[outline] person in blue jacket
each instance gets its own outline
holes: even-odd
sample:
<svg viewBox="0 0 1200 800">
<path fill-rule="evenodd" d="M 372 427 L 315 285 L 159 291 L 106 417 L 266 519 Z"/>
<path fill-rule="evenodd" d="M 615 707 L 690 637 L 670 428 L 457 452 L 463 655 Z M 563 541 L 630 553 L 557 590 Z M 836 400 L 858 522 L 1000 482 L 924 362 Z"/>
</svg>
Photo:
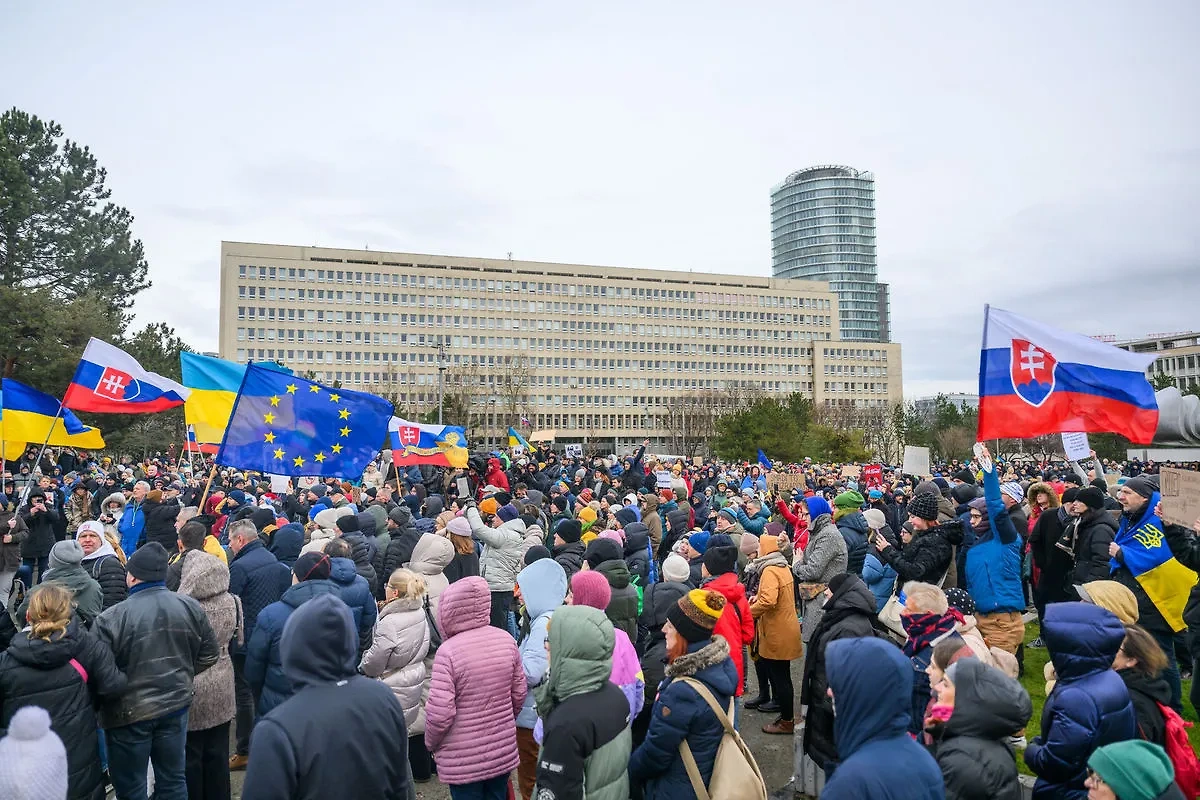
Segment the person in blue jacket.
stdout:
<svg viewBox="0 0 1200 800">
<path fill-rule="evenodd" d="M 969 525 L 974 533 L 974 542 L 965 554 L 965 587 L 975 601 L 977 626 L 989 647 L 998 647 L 1020 658 L 1024 635 L 1023 615 L 1026 605 L 1021 578 L 1022 540 L 1005 507 L 995 466 L 984 447 L 983 453 L 984 497 L 969 501 Z"/>
<path fill-rule="evenodd" d="M 327 554 L 314 552 L 303 554 L 293 567 L 293 585 L 284 592 L 282 599 L 267 606 L 258 616 L 256 626 L 246 648 L 245 665 L 246 679 L 257 701 L 257 712 L 260 718 L 292 696 L 294 688 L 284 671 L 280 647 L 286 623 L 293 613 L 308 600 L 323 594 L 331 594 L 340 599 L 340 588 L 330 579 L 331 563 Z M 357 630 L 354 635 L 355 653 L 359 645 Z"/>
<path fill-rule="evenodd" d="M 629 769 L 631 785 L 644 785 L 644 800 L 672 800 L 696 797 L 679 751 L 679 744 L 686 739 L 706 787 L 710 781 L 724 728 L 708 704 L 685 679 L 692 679 L 704 685 L 721 708 L 727 709 L 738 687 L 738 676 L 725 637 L 713 636 L 713 630 L 725 607 L 725 597 L 717 592 L 693 588 L 667 611 L 667 621 L 663 627 L 668 665 L 654 705 L 645 739 L 630 756 Z"/>
<path fill-rule="evenodd" d="M 908 734 L 914 669 L 894 644 L 878 638 L 866 637 L 836 640 L 828 645 L 825 654 L 829 693 L 834 705 L 834 738 L 840 760 L 821 793 L 822 800 L 944 800 L 943 776 L 934 757 Z"/>
<path fill-rule="evenodd" d="M 1088 758 L 1098 747 L 1136 737 L 1136 711 L 1123 680 L 1111 667 L 1125 636 L 1124 626 L 1114 614 L 1096 605 L 1078 602 L 1052 603 L 1046 607 L 1042 636 L 1057 674 L 1057 680 L 1044 705 L 1041 720 L 1041 733 L 1029 744 L 1024 756 L 1026 764 L 1038 777 L 1032 794 L 1035 800 L 1055 798 L 1082 800 L 1089 796 L 1085 785 Z"/>
<path fill-rule="evenodd" d="M 744 477 L 740 484 L 740 490 L 744 491 L 748 489 L 752 491 L 761 491 L 765 492 L 767 488 L 766 478 L 761 469 L 758 465 L 751 466 L 749 474 Z"/>
<path fill-rule="evenodd" d="M 127 556 L 131 555 L 142 542 L 144 538 L 146 521 L 143 503 L 146 495 L 150 490 L 149 484 L 144 481 L 138 481 L 134 486 L 128 502 L 117 525 L 122 549 Z"/>
<path fill-rule="evenodd" d="M 749 498 L 745 505 L 746 510 L 737 507 L 737 520 L 742 526 L 745 531 L 756 536 L 761 536 L 766 525 L 770 520 L 770 513 L 763 506 L 762 502 L 756 498 Z"/>
</svg>

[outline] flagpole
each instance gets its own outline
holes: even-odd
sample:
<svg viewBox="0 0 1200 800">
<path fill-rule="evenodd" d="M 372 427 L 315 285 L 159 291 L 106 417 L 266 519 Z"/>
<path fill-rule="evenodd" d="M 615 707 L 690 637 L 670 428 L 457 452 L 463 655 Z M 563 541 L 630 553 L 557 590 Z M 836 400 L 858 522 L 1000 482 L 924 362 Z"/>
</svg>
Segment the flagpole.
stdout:
<svg viewBox="0 0 1200 800">
<path fill-rule="evenodd" d="M 36 458 L 34 464 L 35 469 L 38 469 L 42 458 L 48 445 L 48 441 L 51 437 L 53 433 L 53 423 L 60 418 L 63 408 L 63 402 L 61 399 L 55 416 L 48 427 L 47 433 Z M 29 481 L 24 488 L 18 508 L 26 503 L 32 491 L 33 482 Z"/>
<path fill-rule="evenodd" d="M 214 458 L 214 461 L 207 480 L 206 485 L 197 505 L 201 512 L 203 514 L 204 505 L 207 498 L 216 473 L 217 465 Z"/>
</svg>

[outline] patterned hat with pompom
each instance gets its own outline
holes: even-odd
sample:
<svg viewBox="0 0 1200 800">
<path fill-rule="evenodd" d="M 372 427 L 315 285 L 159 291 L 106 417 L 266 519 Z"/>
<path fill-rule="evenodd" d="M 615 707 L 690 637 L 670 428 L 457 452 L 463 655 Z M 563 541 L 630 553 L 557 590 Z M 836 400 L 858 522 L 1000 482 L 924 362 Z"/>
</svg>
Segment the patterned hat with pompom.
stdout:
<svg viewBox="0 0 1200 800">
<path fill-rule="evenodd" d="M 726 603 L 725 597 L 718 592 L 701 589 L 693 589 L 684 596 L 667 612 L 667 619 L 688 643 L 694 643 L 706 641 L 712 638 L 715 626 L 722 613 Z"/>
</svg>

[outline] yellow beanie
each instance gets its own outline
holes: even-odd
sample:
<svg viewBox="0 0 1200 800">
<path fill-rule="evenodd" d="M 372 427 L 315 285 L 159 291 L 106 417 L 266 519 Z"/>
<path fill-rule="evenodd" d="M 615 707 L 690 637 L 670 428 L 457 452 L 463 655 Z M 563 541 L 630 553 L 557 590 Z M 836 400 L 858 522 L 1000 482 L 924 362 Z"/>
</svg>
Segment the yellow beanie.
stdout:
<svg viewBox="0 0 1200 800">
<path fill-rule="evenodd" d="M 578 514 L 579 521 L 584 524 L 593 523 L 597 520 L 598 516 L 596 511 L 589 507 L 584 507 Z"/>
</svg>

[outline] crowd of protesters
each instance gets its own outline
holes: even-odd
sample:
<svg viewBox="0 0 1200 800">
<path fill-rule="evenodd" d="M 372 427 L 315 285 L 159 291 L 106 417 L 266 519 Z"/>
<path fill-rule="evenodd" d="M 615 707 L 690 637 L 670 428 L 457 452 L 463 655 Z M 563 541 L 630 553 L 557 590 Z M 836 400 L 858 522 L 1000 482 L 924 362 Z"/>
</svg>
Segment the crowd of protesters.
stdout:
<svg viewBox="0 0 1200 800">
<path fill-rule="evenodd" d="M 246 798 L 372 797 L 405 798 L 436 776 L 457 799 L 692 798 L 712 784 L 727 724 L 788 737 L 825 775 L 823 798 L 1019 798 L 1017 753 L 1036 775 L 1035 798 L 1177 798 L 1200 792 L 1200 770 L 1181 736 L 1181 676 L 1194 670 L 1197 655 L 1132 573 L 1120 551 L 1130 529 L 1155 521 L 1180 564 L 1200 571 L 1200 530 L 1162 523 L 1156 465 L 1128 462 L 1118 485 L 1110 485 L 1111 464 L 995 464 L 984 448 L 975 459 L 939 465 L 932 476 L 909 476 L 889 467 L 869 486 L 857 465 L 800 464 L 777 467 L 653 458 L 645 445 L 625 457 L 566 458 L 545 445 L 530 453 L 476 455 L 465 470 L 393 465 L 388 451 L 361 476 L 296 480 L 277 493 L 268 479 L 227 469 L 194 472 L 170 457 L 115 463 L 66 449 L 6 465 L 0 513 L 0 650 L 0 797 L 101 798 L 110 784 L 119 798 L 230 798 L 230 771 L 244 770 Z M 1034 708 L 1021 682 L 1026 646 L 1048 649 L 1047 696 L 1037 737 L 1024 736 Z M 1200 631 L 1200 587 L 1191 584 L 1184 622 Z M 1035 618 L 1039 635 L 1027 646 L 1027 619 Z"/>
</svg>

